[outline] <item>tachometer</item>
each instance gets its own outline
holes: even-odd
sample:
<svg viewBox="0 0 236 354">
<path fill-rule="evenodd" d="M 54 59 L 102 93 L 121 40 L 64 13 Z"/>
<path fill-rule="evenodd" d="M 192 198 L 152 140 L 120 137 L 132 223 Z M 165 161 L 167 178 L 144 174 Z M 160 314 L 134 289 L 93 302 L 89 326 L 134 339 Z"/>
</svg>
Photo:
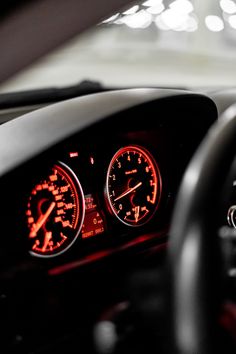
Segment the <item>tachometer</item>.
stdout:
<svg viewBox="0 0 236 354">
<path fill-rule="evenodd" d="M 109 204 L 112 211 L 120 221 L 130 226 L 139 226 L 147 222 L 152 216 L 159 205 L 161 195 L 162 183 L 160 172 L 158 167 L 152 155 L 145 149 L 138 146 L 129 146 L 119 149 L 111 160 L 107 173 L 106 186 L 106 193 Z"/>
<path fill-rule="evenodd" d="M 45 257 L 51 257 L 59 254 L 65 251 L 71 246 L 78 236 L 82 226 L 84 218 L 85 208 L 84 195 L 80 184 L 77 178 L 70 168 L 63 163 L 59 162 L 52 167 L 47 176 L 34 186 L 28 200 L 26 213 L 28 229 L 28 236 L 30 243 L 30 252 L 35 255 Z"/>
</svg>

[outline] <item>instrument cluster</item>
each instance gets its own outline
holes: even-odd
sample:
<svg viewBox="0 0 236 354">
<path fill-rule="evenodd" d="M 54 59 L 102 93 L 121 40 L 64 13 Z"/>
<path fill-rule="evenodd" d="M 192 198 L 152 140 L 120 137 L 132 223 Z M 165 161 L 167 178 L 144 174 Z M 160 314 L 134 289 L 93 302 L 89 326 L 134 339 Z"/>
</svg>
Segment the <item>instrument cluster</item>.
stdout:
<svg viewBox="0 0 236 354">
<path fill-rule="evenodd" d="M 81 160 L 79 151 L 68 152 L 66 160 L 57 161 L 49 168 L 47 172 L 34 183 L 26 199 L 25 214 L 25 223 L 30 255 L 44 258 L 49 258 L 57 256 L 68 250 L 78 239 L 84 240 L 107 232 L 107 218 L 112 217 L 118 224 L 127 229 L 138 228 L 149 223 L 159 208 L 162 195 L 162 180 L 161 171 L 157 162 L 153 155 L 146 147 L 138 145 L 125 145 L 120 147 L 112 154 L 100 181 L 96 179 L 97 161 L 95 155 L 88 156 L 86 161 Z M 98 184 L 102 184 L 102 193 L 98 191 Z M 87 170 L 85 175 L 83 169 Z"/>
</svg>

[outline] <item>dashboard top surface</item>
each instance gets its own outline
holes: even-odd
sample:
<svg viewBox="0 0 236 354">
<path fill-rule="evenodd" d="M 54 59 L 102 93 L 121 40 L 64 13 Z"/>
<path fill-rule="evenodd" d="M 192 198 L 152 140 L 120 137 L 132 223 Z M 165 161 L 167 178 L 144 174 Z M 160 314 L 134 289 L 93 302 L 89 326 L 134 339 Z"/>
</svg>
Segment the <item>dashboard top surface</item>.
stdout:
<svg viewBox="0 0 236 354">
<path fill-rule="evenodd" d="M 177 96 L 194 96 L 195 94 L 187 91 L 152 89 L 133 89 L 129 90 L 123 90 L 90 95 L 69 100 L 51 105 L 27 114 L 2 125 L 0 131 L 0 176 L 11 170 L 69 136 L 121 111 L 156 100 Z M 206 102 L 209 99 L 205 97 Z M 11 144 L 8 143 L 10 138 Z"/>
</svg>

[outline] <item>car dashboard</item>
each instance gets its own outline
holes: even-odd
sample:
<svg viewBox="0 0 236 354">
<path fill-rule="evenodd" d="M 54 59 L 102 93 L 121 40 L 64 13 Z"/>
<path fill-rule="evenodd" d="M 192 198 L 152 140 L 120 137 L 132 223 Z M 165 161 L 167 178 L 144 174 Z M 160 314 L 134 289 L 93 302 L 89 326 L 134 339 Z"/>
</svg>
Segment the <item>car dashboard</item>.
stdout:
<svg viewBox="0 0 236 354">
<path fill-rule="evenodd" d="M 210 127 L 217 119 L 217 110 L 214 102 L 208 96 L 188 91 L 145 89 L 130 89 L 89 95 L 53 104 L 9 121 L 0 127 L 0 141 L 1 217 L 2 233 L 0 253 L 1 311 L 1 321 L 4 329 L 1 335 L 2 352 L 16 353 L 83 352 L 99 352 L 93 337 L 95 325 L 112 309 L 119 304 L 132 305 L 136 317 L 142 322 L 143 311 L 140 307 L 145 296 L 152 296 L 147 288 L 147 271 L 158 275 L 164 264 L 171 216 L 183 173 L 192 156 Z M 154 275 L 151 282 L 159 282 Z M 143 295 L 137 300 L 138 292 Z M 137 352 L 143 352 L 140 345 Z"/>
</svg>

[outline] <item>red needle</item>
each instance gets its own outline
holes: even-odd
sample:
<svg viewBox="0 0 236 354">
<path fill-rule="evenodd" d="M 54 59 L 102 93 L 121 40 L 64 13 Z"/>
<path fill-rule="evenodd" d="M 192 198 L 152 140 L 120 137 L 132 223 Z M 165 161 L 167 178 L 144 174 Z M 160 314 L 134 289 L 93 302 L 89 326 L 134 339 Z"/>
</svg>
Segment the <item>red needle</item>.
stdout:
<svg viewBox="0 0 236 354">
<path fill-rule="evenodd" d="M 45 252 L 46 249 L 50 240 L 52 237 L 52 232 L 46 232 L 45 235 L 44 244 L 42 248 L 42 252 Z"/>
<path fill-rule="evenodd" d="M 52 202 L 47 210 L 45 214 L 41 214 L 36 223 L 34 223 L 31 229 L 29 236 L 31 238 L 33 238 L 37 236 L 37 233 L 46 221 L 49 216 L 53 210 L 56 205 L 56 203 L 54 202 Z"/>
<path fill-rule="evenodd" d="M 118 197 L 114 199 L 114 202 L 120 199 L 129 194 L 138 188 L 142 185 L 142 182 L 140 182 L 133 187 L 128 189 L 119 196 Z"/>
<path fill-rule="evenodd" d="M 135 209 L 135 218 L 136 224 L 138 222 L 139 218 L 140 206 L 136 206 Z"/>
</svg>

